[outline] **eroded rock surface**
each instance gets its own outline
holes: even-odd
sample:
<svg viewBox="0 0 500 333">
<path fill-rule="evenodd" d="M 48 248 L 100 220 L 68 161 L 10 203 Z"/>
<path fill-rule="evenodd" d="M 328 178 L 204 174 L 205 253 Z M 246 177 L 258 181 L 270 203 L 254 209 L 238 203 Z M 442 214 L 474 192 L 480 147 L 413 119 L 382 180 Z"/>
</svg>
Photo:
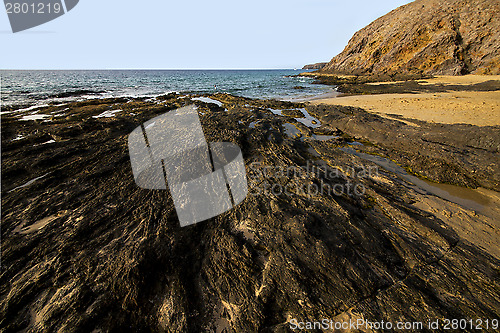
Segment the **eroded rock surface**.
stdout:
<svg viewBox="0 0 500 333">
<path fill-rule="evenodd" d="M 172 94 L 154 99 L 122 99 L 94 100 L 2 114 L 2 269 L 0 279 L 0 328 L 4 331 L 90 332 L 94 331 L 181 332 L 286 332 L 291 319 L 315 321 L 364 318 L 373 321 L 424 321 L 446 318 L 475 318 L 492 319 L 500 317 L 500 273 L 498 216 L 496 210 L 475 211 L 424 192 L 400 177 L 346 150 L 383 155 L 431 179 L 498 190 L 498 165 L 491 159 L 498 154 L 498 129 L 420 124 L 415 126 L 375 116 L 358 109 L 251 100 L 220 94 L 209 96 L 223 105 L 196 101 L 207 142 L 232 142 L 241 146 L 249 178 L 250 194 L 240 206 L 218 217 L 186 228 L 180 228 L 169 192 L 139 189 L 134 182 L 127 149 L 128 134 L 148 119 L 193 102 L 189 97 Z M 33 113 L 47 116 L 33 120 L 19 120 Z M 490 243 L 469 234 L 488 235 Z"/>
</svg>

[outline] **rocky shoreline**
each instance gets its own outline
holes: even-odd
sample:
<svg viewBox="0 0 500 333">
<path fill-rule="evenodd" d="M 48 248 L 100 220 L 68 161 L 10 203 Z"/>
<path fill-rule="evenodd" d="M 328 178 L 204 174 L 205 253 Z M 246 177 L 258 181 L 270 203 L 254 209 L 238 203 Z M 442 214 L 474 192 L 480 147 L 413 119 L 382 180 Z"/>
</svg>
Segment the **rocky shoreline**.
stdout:
<svg viewBox="0 0 500 333">
<path fill-rule="evenodd" d="M 487 79 L 488 76 L 482 76 L 486 78 L 482 82 L 466 84 L 453 84 L 433 83 L 433 77 L 420 75 L 394 75 L 390 76 L 386 75 L 341 75 L 324 73 L 316 72 L 305 72 L 297 75 L 300 76 L 311 77 L 315 79 L 315 83 L 336 86 L 338 91 L 347 96 L 352 95 L 383 94 L 424 93 L 441 93 L 451 91 L 470 91 L 475 92 L 496 91 L 500 91 L 500 82 L 497 75 L 490 75 L 491 79 Z"/>
<path fill-rule="evenodd" d="M 2 116 L 2 268 L 0 278 L 0 328 L 4 331 L 59 331 L 76 332 L 133 330 L 139 332 L 286 332 L 292 319 L 303 321 L 365 319 L 372 321 L 426 321 L 445 318 L 496 319 L 500 318 L 500 225 L 499 127 L 434 124 L 401 118 L 387 119 L 358 108 L 248 99 L 224 94 L 207 95 L 197 101 L 186 95 L 171 94 L 154 98 L 98 99 L 20 111 L 11 110 Z M 207 141 L 233 142 L 241 147 L 246 165 L 251 195 L 231 212 L 189 227 L 180 229 L 169 191 L 142 190 L 134 184 L 127 147 L 127 135 L 146 120 L 191 103 L 197 106 Z M 407 174 L 442 183 L 473 188 L 477 196 L 467 199 L 478 205 L 469 207 L 408 182 Z M 402 166 L 402 171 L 393 172 L 388 162 Z M 282 170 L 303 170 L 291 174 Z"/>
</svg>

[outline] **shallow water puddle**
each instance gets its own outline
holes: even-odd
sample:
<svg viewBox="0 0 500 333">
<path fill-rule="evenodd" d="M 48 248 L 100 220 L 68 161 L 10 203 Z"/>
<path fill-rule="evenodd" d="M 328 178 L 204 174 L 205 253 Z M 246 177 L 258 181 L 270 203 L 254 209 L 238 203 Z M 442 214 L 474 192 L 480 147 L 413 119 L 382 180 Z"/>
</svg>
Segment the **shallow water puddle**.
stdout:
<svg viewBox="0 0 500 333">
<path fill-rule="evenodd" d="M 193 98 L 190 98 L 194 101 L 200 101 L 206 103 L 210 103 L 218 105 L 220 107 L 222 107 L 223 103 L 217 100 L 211 99 L 213 98 L 203 97 L 197 97 Z"/>
<path fill-rule="evenodd" d="M 312 137 L 315 140 L 322 141 L 326 141 L 334 139 L 339 138 L 339 136 L 327 135 L 319 135 L 313 134 Z"/>
<path fill-rule="evenodd" d="M 249 124 L 249 128 L 253 128 L 251 129 L 255 128 L 256 124 L 260 122 L 260 120 L 258 121 L 252 122 Z"/>
<path fill-rule="evenodd" d="M 302 112 L 304 116 L 304 118 L 293 118 L 296 120 L 301 123 L 310 128 L 317 128 L 321 126 L 321 122 L 316 118 L 311 116 L 304 107 L 301 109 L 297 109 Z"/>
<path fill-rule="evenodd" d="M 409 174 L 400 166 L 388 159 L 378 156 L 358 152 L 354 149 L 350 147 L 340 148 L 339 149 L 345 152 L 359 157 L 372 162 L 393 173 L 399 176 L 403 179 L 413 184 L 421 190 L 446 200 L 460 205 L 466 208 L 477 211 L 481 211 L 489 204 L 490 200 L 486 197 L 474 190 L 468 188 L 446 184 L 439 184 L 424 180 Z"/>
<path fill-rule="evenodd" d="M 295 110 L 300 111 L 303 115 L 305 117 L 301 118 L 293 118 L 297 121 L 301 123 L 310 128 L 317 128 L 321 126 L 321 122 L 316 118 L 311 116 L 305 108 L 300 108 L 302 109 L 292 109 Z M 283 110 L 268 108 L 269 112 L 270 111 L 274 114 L 279 116 L 283 116 L 282 112 Z"/>
<path fill-rule="evenodd" d="M 105 111 L 102 113 L 96 116 L 92 116 L 92 118 L 107 118 L 114 117 L 115 114 L 120 112 L 123 110 L 112 110 L 110 111 Z"/>
<path fill-rule="evenodd" d="M 285 134 L 289 136 L 290 137 L 297 137 L 301 135 L 301 133 L 293 124 L 287 123 L 285 123 L 282 125 L 285 131 Z"/>
<path fill-rule="evenodd" d="M 46 174 L 41 176 L 33 179 L 29 181 L 24 184 L 17 187 L 9 191 L 9 193 L 15 191 L 15 190 L 23 188 L 28 186 L 32 184 L 38 180 L 39 180 L 47 176 L 49 173 Z"/>
<path fill-rule="evenodd" d="M 283 116 L 282 111 L 283 110 L 269 108 L 268 110 L 270 110 L 273 114 L 281 116 Z"/>
<path fill-rule="evenodd" d="M 51 117 L 50 115 L 38 114 L 34 114 L 32 115 L 28 115 L 24 116 L 20 119 L 18 120 L 22 121 L 39 120 L 44 120 L 49 117 Z"/>
</svg>

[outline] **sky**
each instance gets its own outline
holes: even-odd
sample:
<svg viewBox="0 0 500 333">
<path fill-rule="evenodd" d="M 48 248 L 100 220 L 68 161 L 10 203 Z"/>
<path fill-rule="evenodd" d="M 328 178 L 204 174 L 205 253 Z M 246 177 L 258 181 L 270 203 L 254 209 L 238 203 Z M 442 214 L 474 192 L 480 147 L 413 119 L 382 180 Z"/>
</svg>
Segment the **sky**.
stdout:
<svg viewBox="0 0 500 333">
<path fill-rule="evenodd" d="M 327 61 L 342 51 L 353 34 L 377 18 L 410 1 L 398 0 L 375 1 L 371 0 L 254 0 L 250 1 L 232 0 L 186 0 L 182 1 L 156 0 L 80 0 L 79 4 L 66 14 L 52 21 L 24 32 L 13 34 L 5 10 L 0 10 L 0 69 L 266 69 L 299 68 L 306 64 Z"/>
</svg>

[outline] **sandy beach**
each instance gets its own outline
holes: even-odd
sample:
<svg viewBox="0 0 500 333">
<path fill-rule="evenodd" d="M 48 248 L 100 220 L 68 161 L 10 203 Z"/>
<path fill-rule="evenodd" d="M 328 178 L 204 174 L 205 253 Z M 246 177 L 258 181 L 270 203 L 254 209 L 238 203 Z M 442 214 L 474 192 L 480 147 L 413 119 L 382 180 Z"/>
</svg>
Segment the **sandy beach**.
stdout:
<svg viewBox="0 0 500 333">
<path fill-rule="evenodd" d="M 368 111 L 384 115 L 400 115 L 406 118 L 438 123 L 453 124 L 462 123 L 480 126 L 489 126 L 500 125 L 500 91 L 455 91 L 451 90 L 446 92 L 426 93 L 360 95 L 321 99 L 310 101 L 314 104 L 327 104 L 359 107 Z M 432 79 L 418 80 L 419 84 L 424 85 L 465 86 L 495 80 L 500 80 L 500 75 L 469 75 L 465 76 L 439 76 Z M 383 84 L 389 84 L 386 82 L 370 83 L 370 85 Z"/>
</svg>

